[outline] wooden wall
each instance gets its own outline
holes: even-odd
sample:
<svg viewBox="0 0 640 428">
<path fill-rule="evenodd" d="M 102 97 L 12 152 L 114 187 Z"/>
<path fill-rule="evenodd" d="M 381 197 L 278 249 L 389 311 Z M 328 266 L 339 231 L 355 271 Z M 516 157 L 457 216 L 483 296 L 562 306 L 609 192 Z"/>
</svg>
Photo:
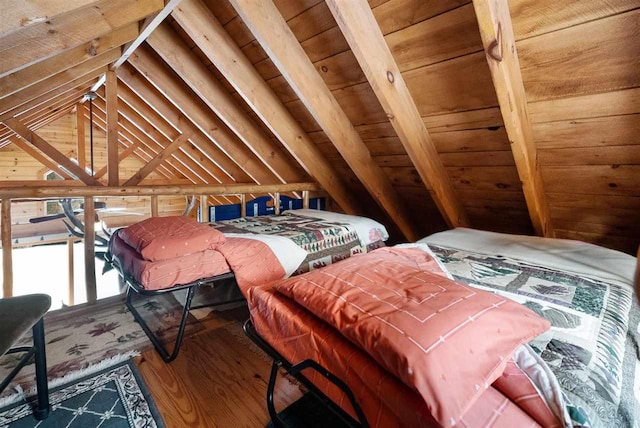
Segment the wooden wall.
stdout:
<svg viewBox="0 0 640 428">
<path fill-rule="evenodd" d="M 27 186 L 29 181 L 43 180 L 46 173 L 50 170 L 15 145 L 10 144 L 0 149 L 0 186 L 3 180 L 24 181 Z M 45 215 L 45 202 L 13 202 L 12 207 L 12 237 L 35 236 L 45 234 L 60 233 L 66 231 L 61 221 L 54 221 L 35 224 L 28 223 L 31 218 Z M 104 220 L 109 227 L 122 226 L 142 219 L 150 215 L 150 199 L 143 197 L 124 197 L 122 198 L 95 198 L 107 202 L 108 209 L 117 209 L 122 211 L 100 213 L 100 218 Z M 38 130 L 37 133 L 68 157 L 77 159 L 77 138 L 76 113 L 71 113 Z M 94 165 L 96 172 L 106 164 L 106 135 L 99 129 L 94 129 Z M 185 207 L 185 199 L 181 197 L 159 197 L 159 215 L 180 215 Z M 133 155 L 124 159 L 119 165 L 120 180 L 125 180 L 138 171 L 145 163 Z M 87 121 L 85 128 L 87 145 L 86 152 L 87 168 L 90 164 L 89 135 L 89 125 Z M 148 180 L 159 180 L 164 179 L 156 173 L 149 174 Z"/>
<path fill-rule="evenodd" d="M 640 228 L 637 221 L 640 204 L 640 140 L 640 41 L 638 37 L 639 0 L 590 1 L 512 0 L 510 5 L 525 87 L 534 126 L 535 139 L 552 218 L 558 237 L 581 239 L 634 253 L 640 240 Z M 474 227 L 488 230 L 532 234 L 532 228 L 484 53 L 472 4 L 466 0 L 428 2 L 421 0 L 369 0 L 372 10 L 407 84 Z M 446 228 L 442 219 L 323 0 L 274 1 L 318 71 L 407 205 L 411 205 L 414 220 L 425 234 Z M 335 148 L 307 111 L 227 0 L 205 2 L 280 99 L 331 161 L 349 180 L 355 192 L 363 188 Z M 171 22 L 175 30 L 256 120 L 263 125 L 175 22 Z"/>
</svg>

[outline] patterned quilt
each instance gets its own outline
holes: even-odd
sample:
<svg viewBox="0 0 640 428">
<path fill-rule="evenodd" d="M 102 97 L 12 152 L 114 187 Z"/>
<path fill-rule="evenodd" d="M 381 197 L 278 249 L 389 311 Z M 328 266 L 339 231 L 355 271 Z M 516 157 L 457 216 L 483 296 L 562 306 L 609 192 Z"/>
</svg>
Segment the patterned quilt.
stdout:
<svg viewBox="0 0 640 428">
<path fill-rule="evenodd" d="M 308 255 L 294 274 L 298 274 L 325 266 L 359 253 L 364 253 L 385 245 L 381 240 L 365 246 L 361 245 L 356 229 L 347 223 L 326 220 L 305 216 L 299 216 L 289 212 L 288 215 L 248 217 L 211 223 L 209 224 L 223 233 L 247 234 L 245 233 L 276 235 L 288 238 L 306 251 Z"/>
<path fill-rule="evenodd" d="M 550 321 L 553 328 L 530 344 L 552 368 L 563 390 L 574 426 L 611 427 L 640 427 L 640 309 L 630 287 L 534 265 L 506 257 L 481 254 L 430 244 L 431 248 L 457 280 L 479 288 L 491 290 L 520 302 Z"/>
</svg>

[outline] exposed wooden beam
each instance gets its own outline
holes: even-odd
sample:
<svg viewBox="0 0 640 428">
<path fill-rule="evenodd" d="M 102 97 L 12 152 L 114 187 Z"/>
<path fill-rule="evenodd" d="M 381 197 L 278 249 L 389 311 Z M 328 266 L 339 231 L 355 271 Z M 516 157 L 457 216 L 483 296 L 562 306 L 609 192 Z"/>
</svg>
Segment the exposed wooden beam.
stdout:
<svg viewBox="0 0 640 428">
<path fill-rule="evenodd" d="M 168 0 L 163 9 L 152 17 L 148 17 L 145 21 L 138 37 L 126 46 L 121 57 L 112 65 L 111 69 L 115 70 L 127 61 L 130 56 L 171 13 L 175 7 L 179 4 L 181 0 Z"/>
<path fill-rule="evenodd" d="M 348 213 L 359 213 L 358 205 L 342 179 L 273 92 L 204 4 L 198 1 L 185 0 L 174 10 L 173 15 L 183 28 L 192 30 L 188 32 L 205 54 L 225 76 L 249 105 L 267 125 L 281 142 L 307 172 L 330 193 L 333 199 Z"/>
<path fill-rule="evenodd" d="M 78 102 L 76 110 L 76 119 L 77 141 L 77 154 L 78 166 L 83 169 L 86 167 L 86 143 L 85 120 L 85 108 L 83 104 L 79 103 Z"/>
<path fill-rule="evenodd" d="M 141 20 L 147 16 L 161 10 L 165 3 L 161 0 L 140 0 L 133 2 L 129 0 L 103 0 L 98 3 L 62 14 L 13 32 L 0 39 L 0 54 L 4 60 L 0 63 L 0 78 L 9 73 L 26 67 L 36 62 L 41 61 L 55 55 L 60 52 L 112 32 L 116 29 Z"/>
<path fill-rule="evenodd" d="M 507 0 L 473 0 L 474 7 L 487 60 L 499 103 L 501 112 L 520 179 L 522 183 L 523 191 L 534 229 L 539 236 L 554 237 L 554 231 L 552 226 L 542 178 L 537 161 L 537 155 L 517 51 Z"/>
<path fill-rule="evenodd" d="M 178 186 L 166 185 L 115 187 L 99 186 L 63 185 L 39 182 L 37 186 L 29 187 L 24 182 L 14 183 L 5 181 L 0 183 L 0 199 L 21 198 L 69 197 L 106 196 L 129 196 L 133 195 L 140 196 L 165 195 L 195 195 L 199 194 L 216 195 L 261 194 L 278 192 L 282 193 L 298 191 L 319 191 L 323 189 L 316 183 L 295 183 L 264 185 L 250 184 L 202 185 L 192 185 L 182 184 Z"/>
<path fill-rule="evenodd" d="M 88 5 L 97 1 L 95 0 L 31 0 L 27 1 L 21 0 L 3 0 L 3 18 L 0 22 L 0 35 L 4 35 L 31 25 L 33 25 L 51 18 Z"/>
<path fill-rule="evenodd" d="M 82 44 L 74 48 L 65 51 L 57 55 L 28 67 L 12 73 L 0 79 L 0 99 L 41 81 L 90 59 L 118 47 L 135 38 L 138 33 L 138 28 L 137 23 L 132 23 L 111 33 Z"/>
<path fill-rule="evenodd" d="M 155 55 L 151 49 L 143 45 L 130 57 L 129 62 L 150 83 L 170 101 L 174 108 L 178 109 L 196 125 L 200 130 L 258 184 L 271 184 L 278 181 L 275 175 L 265 168 L 248 148 L 237 139 L 215 115 L 189 88 L 185 83 L 176 79 L 172 70 Z M 158 108 L 162 104 L 153 102 L 147 95 L 141 92 L 144 88 L 139 82 L 132 83 L 127 74 L 121 74 L 124 67 L 120 67 L 119 74 L 144 100 Z"/>
<path fill-rule="evenodd" d="M 65 179 L 71 179 L 73 178 L 62 169 L 56 163 L 51 161 L 50 159 L 43 155 L 33 147 L 15 135 L 10 138 L 11 143 L 16 145 L 19 148 L 28 154 L 49 169 L 55 172 Z"/>
<path fill-rule="evenodd" d="M 420 238 L 416 228 L 412 225 L 406 209 L 387 176 L 371 156 L 366 146 L 340 105 L 331 92 L 274 4 L 269 0 L 262 1 L 258 4 L 248 0 L 230 0 L 233 6 L 297 95 L 374 199 L 387 213 L 409 240 L 414 241 Z M 193 39 L 228 79 L 238 79 L 235 75 L 241 71 L 235 66 L 241 62 L 237 58 L 240 51 L 217 21 L 200 30 L 211 44 L 203 49 L 204 42 L 200 39 Z M 203 13 L 202 7 L 207 8 L 198 0 L 184 0 L 179 9 L 190 7 L 189 22 L 193 25 L 194 12 Z M 213 60 L 209 54 L 212 49 L 219 51 L 222 58 L 222 52 L 229 51 L 223 63 L 221 59 Z M 257 91 L 249 92 L 247 87 L 241 88 L 235 87 L 246 98 L 255 98 Z M 270 122 L 282 119 L 271 117 Z M 229 44 L 236 49 L 228 49 Z M 254 80 L 252 87 L 258 86 Z M 234 76 L 229 75 L 233 69 Z M 261 82 L 266 86 L 265 82 L 260 78 Z"/>
<path fill-rule="evenodd" d="M 107 180 L 109 186 L 119 186 L 118 151 L 118 109 L 117 76 L 114 71 L 110 70 L 106 72 L 106 83 L 105 90 L 106 96 L 107 144 L 107 169 L 108 167 Z"/>
<path fill-rule="evenodd" d="M 77 177 L 83 182 L 88 185 L 97 186 L 101 185 L 99 181 L 87 174 L 84 170 L 74 163 L 46 141 L 34 132 L 33 132 L 16 118 L 12 118 L 4 121 L 4 123 L 21 137 L 23 138 L 41 151 L 55 162 L 65 168 Z"/>
<path fill-rule="evenodd" d="M 95 269 L 95 205 L 93 196 L 84 196 L 84 211 L 83 215 L 84 221 L 84 244 L 85 278 L 85 282 L 87 302 L 91 304 L 97 302 L 96 272 Z"/>
<path fill-rule="evenodd" d="M 29 101 L 34 98 L 51 91 L 81 76 L 85 76 L 95 70 L 105 66 L 114 60 L 119 56 L 119 48 L 116 48 L 54 75 L 53 76 L 28 87 L 21 91 L 2 99 L 2 107 L 0 107 L 0 112 L 4 115 L 7 111 L 19 106 Z"/>
<path fill-rule="evenodd" d="M 268 168 L 283 182 L 290 182 L 301 178 L 300 174 L 293 165 L 273 142 L 269 140 L 258 126 L 220 83 L 169 26 L 166 24 L 161 26 L 149 37 L 148 42 L 151 46 L 193 90 L 261 161 Z M 199 32 L 199 29 L 189 24 L 186 28 L 187 32 Z M 183 16 L 178 13 L 176 16 Z"/>
<path fill-rule="evenodd" d="M 134 186 L 138 184 L 160 165 L 164 161 L 183 144 L 188 140 L 189 136 L 188 134 L 182 134 L 168 145 L 149 162 L 145 165 L 128 180 L 122 185 L 127 186 Z"/>
<path fill-rule="evenodd" d="M 366 77 L 380 102 L 421 179 L 433 192 L 433 198 L 443 217 L 450 227 L 466 227 L 470 225 L 464 210 L 418 110 L 372 12 L 366 0 L 327 0 L 327 4 L 340 28 Z"/>
<path fill-rule="evenodd" d="M 158 199 L 158 195 L 154 195 L 150 197 L 150 213 L 152 217 L 157 217 L 159 214 Z"/>
<path fill-rule="evenodd" d="M 0 228 L 2 247 L 3 269 L 3 298 L 13 297 L 13 274 L 11 228 L 11 199 L 3 197 L 1 203 Z"/>
<path fill-rule="evenodd" d="M 9 110 L 5 112 L 4 103 L 0 110 L 1 113 L 0 118 L 0 122 L 5 118 L 19 116 L 30 110 L 42 107 L 42 106 L 47 104 L 50 99 L 72 91 L 87 88 L 97 76 L 106 71 L 106 67 L 102 67 L 76 79 L 70 81 L 50 91 L 45 89 L 44 92 L 36 96 L 27 102 L 13 107 Z"/>
</svg>

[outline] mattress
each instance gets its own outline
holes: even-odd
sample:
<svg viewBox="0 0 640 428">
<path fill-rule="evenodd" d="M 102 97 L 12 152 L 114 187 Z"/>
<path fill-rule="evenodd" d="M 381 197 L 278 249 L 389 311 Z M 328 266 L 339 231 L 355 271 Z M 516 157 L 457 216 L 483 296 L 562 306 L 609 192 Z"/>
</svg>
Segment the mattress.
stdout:
<svg viewBox="0 0 640 428">
<path fill-rule="evenodd" d="M 437 425 L 425 403 L 419 395 L 385 370 L 370 357 L 326 324 L 286 297 L 267 286 L 252 288 L 248 296 L 251 318 L 257 332 L 285 358 L 293 364 L 308 359 L 316 361 L 344 381 L 351 388 L 371 427 L 428 427 Z M 504 394 L 490 386 L 483 395 L 482 400 L 476 403 L 456 426 L 540 426 Z M 345 394 L 315 372 L 310 371 L 304 375 L 336 403 L 355 418 L 355 414 Z"/>
<path fill-rule="evenodd" d="M 170 259 L 152 262 L 144 259 L 131 247 L 121 239 L 117 230 L 110 240 L 109 251 L 115 263 L 120 266 L 120 270 L 127 273 L 147 290 L 156 290 L 168 288 L 180 284 L 187 284 L 203 278 L 207 278 L 230 272 L 230 269 L 223 255 L 215 250 L 208 250 Z"/>
<path fill-rule="evenodd" d="M 508 297 L 528 307 L 551 322 L 553 328 L 530 344 L 554 372 L 562 387 L 574 425 L 583 425 L 595 427 L 640 427 L 640 309 L 632 286 L 637 259 L 627 254 L 583 242 L 524 236 L 519 236 L 460 228 L 436 234 L 421 240 L 429 246 L 455 280 Z"/>
</svg>

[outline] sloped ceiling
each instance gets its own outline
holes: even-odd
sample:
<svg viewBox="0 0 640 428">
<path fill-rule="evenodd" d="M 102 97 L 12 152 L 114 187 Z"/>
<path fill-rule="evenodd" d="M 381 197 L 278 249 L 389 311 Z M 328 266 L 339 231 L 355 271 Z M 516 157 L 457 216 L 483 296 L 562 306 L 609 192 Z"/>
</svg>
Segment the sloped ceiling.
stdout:
<svg viewBox="0 0 640 428">
<path fill-rule="evenodd" d="M 268 34 L 260 32 L 262 18 L 269 19 L 270 1 L 187 0 L 167 2 L 160 0 L 71 0 L 63 2 L 12 2 L 0 21 L 0 121 L 0 148 L 12 144 L 30 145 L 15 133 L 14 118 L 33 132 L 72 111 L 84 118 L 89 114 L 83 96 L 93 88 L 99 96 L 93 103 L 95 125 L 107 131 L 109 104 L 117 105 L 117 156 L 136 156 L 155 167 L 168 181 L 187 180 L 192 183 L 273 183 L 319 181 L 344 210 L 374 216 L 394 228 L 398 240 L 417 237 L 458 225 L 498 231 L 582 239 L 634 253 L 640 239 L 637 217 L 640 207 L 640 43 L 637 37 L 640 8 L 639 0 L 589 1 L 513 0 L 494 11 L 486 1 L 369 0 L 368 5 L 380 30 L 365 44 L 346 36 L 361 20 L 345 19 L 339 26 L 335 17 L 356 16 L 358 1 L 274 0 L 277 15 L 271 23 L 274 34 L 281 19 L 294 37 L 278 42 L 291 48 L 283 58 Z M 387 49 L 391 53 L 390 79 L 397 91 L 389 93 L 368 73 Z M 297 73 L 292 65 L 282 68 L 300 47 L 316 73 Z M 111 100 L 102 77 L 109 68 L 117 74 L 116 93 Z M 48 147 L 30 149 L 55 166 Z M 518 56 L 514 58 L 500 48 L 515 42 Z M 120 177 L 120 184 L 135 184 L 134 177 Z M 410 152 L 418 140 L 424 153 Z M 255 16 L 247 5 L 261 9 L 262 16 Z M 491 35 L 496 21 L 501 23 L 500 32 Z M 98 178 L 107 182 L 107 170 Z"/>
</svg>

